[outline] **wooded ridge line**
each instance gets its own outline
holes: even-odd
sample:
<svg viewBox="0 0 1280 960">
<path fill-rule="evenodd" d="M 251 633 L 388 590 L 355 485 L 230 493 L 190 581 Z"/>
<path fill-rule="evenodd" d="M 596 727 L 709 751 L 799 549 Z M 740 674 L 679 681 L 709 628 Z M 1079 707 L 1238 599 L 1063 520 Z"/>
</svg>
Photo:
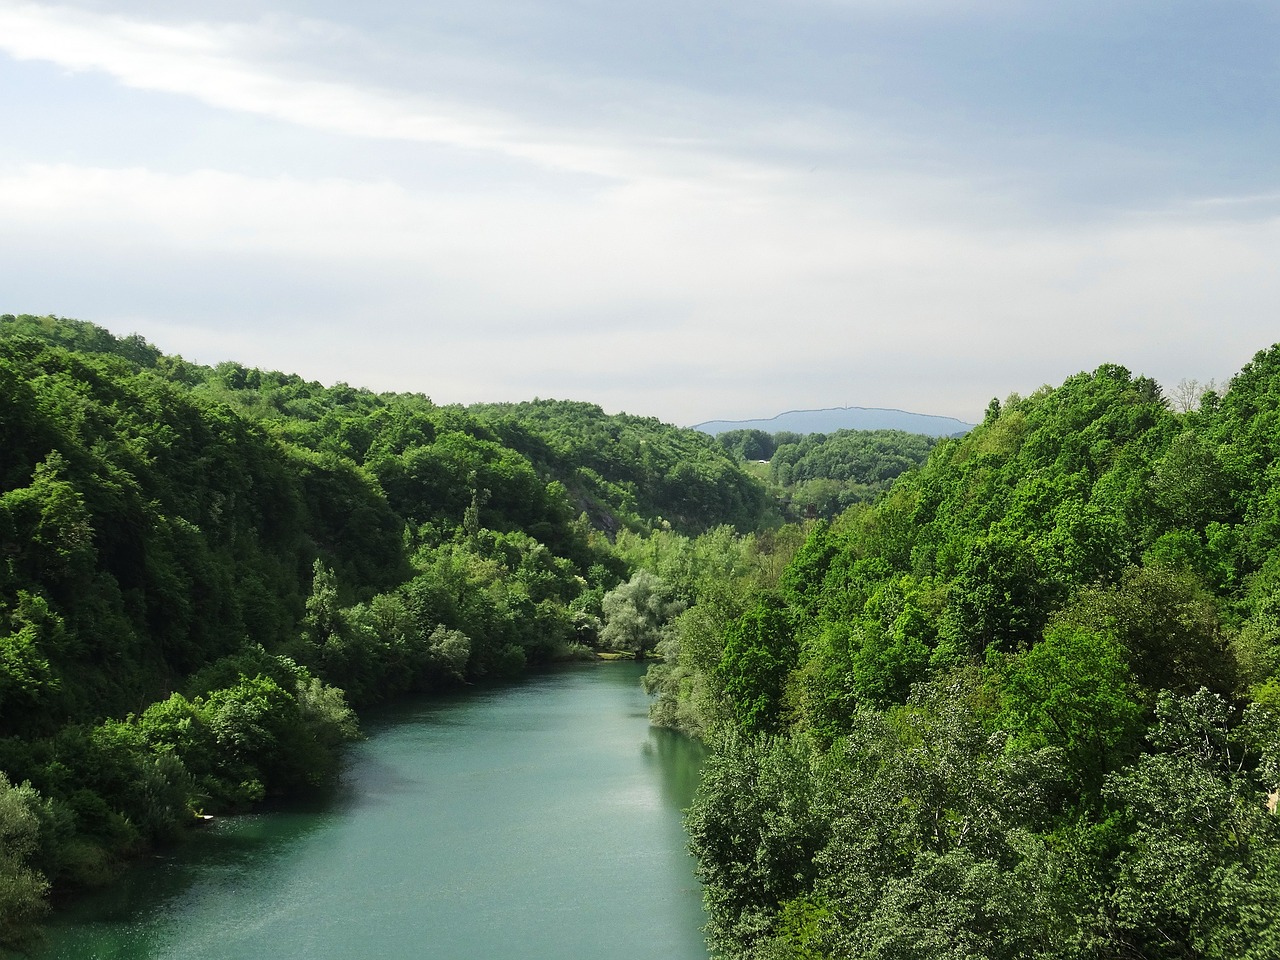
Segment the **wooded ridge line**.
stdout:
<svg viewBox="0 0 1280 960">
<path fill-rule="evenodd" d="M 743 429 L 712 436 L 572 401 L 439 407 L 423 395 L 383 394 L 225 363 L 204 368 L 78 320 L 2 315 L 0 331 L 0 943 L 19 946 L 39 922 L 49 889 L 107 882 L 121 859 L 180 836 L 195 813 L 240 809 L 268 795 L 312 788 L 335 774 L 342 744 L 357 734 L 355 708 L 414 692 L 478 682 L 610 648 L 649 658 L 654 721 L 701 737 L 712 750 L 688 824 L 710 913 L 710 946 L 729 958 L 1280 957 L 1280 819 L 1267 806 L 1280 784 L 1280 465 L 1280 348 L 1261 352 L 1226 387 L 1173 410 L 1156 383 L 1113 364 L 988 408 L 984 421 L 961 438 L 841 431 L 810 437 Z"/>
</svg>

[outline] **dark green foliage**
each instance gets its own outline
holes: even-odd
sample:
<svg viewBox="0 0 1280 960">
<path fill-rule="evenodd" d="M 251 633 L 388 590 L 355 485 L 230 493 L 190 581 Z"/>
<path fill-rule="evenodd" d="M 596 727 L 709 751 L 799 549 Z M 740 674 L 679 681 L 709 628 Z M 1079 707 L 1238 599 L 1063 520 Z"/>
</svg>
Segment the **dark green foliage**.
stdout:
<svg viewBox="0 0 1280 960">
<path fill-rule="evenodd" d="M 719 681 L 732 707 L 737 726 L 746 736 L 774 732 L 781 726 L 783 699 L 787 677 L 796 665 L 798 650 L 787 606 L 778 598 L 767 594 L 760 597 L 755 605 L 730 625 L 726 633 L 723 652 L 717 671 Z"/>
<path fill-rule="evenodd" d="M 1237 679 L 1217 601 L 1193 573 L 1153 566 L 1129 568 L 1116 586 L 1083 588 L 1058 616 L 1063 620 L 1113 634 L 1122 645 L 1135 679 L 1151 696 L 1163 689 L 1190 693 L 1202 685 L 1229 694 Z"/>
<path fill-rule="evenodd" d="M 0 341 L 0 359 L 37 390 L 38 447 L 27 443 L 32 470 L 0 493 L 0 546 L 5 560 L 0 579 L 0 616 L 16 636 L 42 634 L 40 660 L 47 662 L 61 696 L 44 699 L 35 715 L 51 726 L 90 707 L 109 714 L 144 704 L 182 674 L 238 645 L 251 628 L 262 641 L 280 641 L 291 627 L 299 586 L 297 569 L 308 548 L 303 502 L 282 451 L 263 434 L 218 407 L 208 408 L 146 371 L 138 371 L 113 356 L 72 355 L 31 341 Z M 41 598 L 43 628 L 30 621 L 34 601 L 20 601 L 24 596 Z M 106 648 L 113 652 L 106 665 L 96 658 Z"/>
<path fill-rule="evenodd" d="M 0 856 L 0 945 L 18 943 L 43 905 L 35 900 L 52 880 L 57 886 L 94 885 L 108 881 L 118 860 L 175 839 L 192 821 L 194 809 L 224 810 L 255 802 L 265 796 L 317 785 L 334 774 L 340 745 L 355 736 L 354 718 L 339 692 L 284 659 L 270 658 L 259 649 L 258 656 L 287 687 L 264 673 L 251 678 L 240 673 L 230 684 L 189 699 L 178 693 L 126 719 L 63 726 L 53 737 L 38 740 L 0 739 L 0 765 L 27 781 L 18 793 L 5 795 L 6 778 L 0 773 L 0 831 L 13 828 L 14 804 L 21 802 L 29 815 L 10 857 Z"/>
<path fill-rule="evenodd" d="M 748 476 L 714 438 L 694 430 L 671 427 L 656 420 L 622 414 L 607 415 L 597 406 L 583 403 L 538 400 L 529 403 L 474 406 L 470 408 L 512 448 L 527 457 L 541 471 L 563 484 L 577 508 L 603 529 L 642 525 L 645 518 L 660 517 L 683 531 L 697 533 L 726 522 L 748 531 L 770 520 L 771 509 L 763 486 Z"/>
<path fill-rule="evenodd" d="M 0 317 L 0 333 L 5 337 L 26 337 L 51 343 L 68 350 L 89 354 L 102 354 L 120 357 L 141 368 L 155 368 L 165 359 L 157 349 L 136 333 L 119 339 L 104 329 L 88 322 L 53 316 L 13 315 L 7 314 Z"/>
<path fill-rule="evenodd" d="M 706 902 L 712 921 L 709 944 L 716 950 L 755 940 L 768 929 L 769 915 L 776 906 L 808 890 L 817 873 L 814 857 L 822 850 L 830 825 L 817 803 L 821 776 L 811 768 L 816 758 L 804 744 L 789 741 L 732 737 L 707 761 L 700 791 L 687 819 L 691 847 L 699 858 L 699 873 L 706 890 Z"/>
<path fill-rule="evenodd" d="M 725 451 L 744 461 L 768 461 L 773 456 L 779 442 L 777 437 L 757 429 L 728 430 L 715 435 L 715 439 Z"/>
</svg>

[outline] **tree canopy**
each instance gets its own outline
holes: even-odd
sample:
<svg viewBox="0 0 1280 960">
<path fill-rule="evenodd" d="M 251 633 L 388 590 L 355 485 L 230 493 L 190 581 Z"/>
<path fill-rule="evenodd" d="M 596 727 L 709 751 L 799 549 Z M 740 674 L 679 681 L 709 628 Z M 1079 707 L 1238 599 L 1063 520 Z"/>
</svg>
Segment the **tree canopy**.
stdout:
<svg viewBox="0 0 1280 960">
<path fill-rule="evenodd" d="M 1171 407 L 1156 383 L 1113 364 L 989 406 L 983 423 L 964 437 L 738 435 L 715 438 L 571 401 L 442 408 L 421 394 L 381 394 L 238 365 L 199 366 L 77 320 L 2 315 L 0 335 L 0 946 L 22 944 L 53 889 L 104 881 L 116 861 L 179 835 L 196 810 L 231 810 L 326 781 L 357 725 L 354 709 L 408 693 L 483 681 L 607 647 L 649 658 L 654 721 L 701 736 L 712 751 L 688 824 L 709 911 L 711 945 L 725 960 L 952 957 L 1102 960 L 1277 957 L 1280 939 L 1280 484 L 1280 345 L 1261 352 L 1225 387 Z M 783 526 L 765 483 L 796 520 Z"/>
<path fill-rule="evenodd" d="M 1027 397 L 992 403 L 983 424 L 964 437 L 940 441 L 919 468 L 903 471 L 880 498 L 814 524 L 774 584 L 758 583 L 716 637 L 655 672 L 655 718 L 704 735 L 714 752 L 688 823 L 711 916 L 710 943 L 725 958 L 1214 958 L 1275 956 L 1280 939 L 1280 822 L 1271 799 L 1280 791 L 1280 645 L 1275 477 L 1280 449 L 1280 346 L 1261 353 L 1221 392 L 1174 411 L 1155 382 L 1109 364 Z"/>
<path fill-rule="evenodd" d="M 629 586 L 634 609 L 661 622 L 677 613 L 679 600 L 657 589 L 641 604 L 632 568 L 610 539 L 769 523 L 773 511 L 763 487 L 704 434 L 581 404 L 546 401 L 507 407 L 442 407 L 420 394 L 384 394 L 226 362 L 208 368 L 163 354 L 138 336 L 120 338 L 92 324 L 53 317 L 0 316 L 0 760 L 0 813 L 7 851 L 0 859 L 0 946 L 17 941 L 39 912 L 46 888 L 100 882 L 116 860 L 173 837 L 197 810 L 235 809 L 275 794 L 310 788 L 333 774 L 340 744 L 356 734 L 352 708 L 417 691 L 504 677 L 563 658 L 585 655 L 625 619 L 601 600 Z M 650 652 L 657 635 L 639 634 L 621 642 L 640 656 Z"/>
</svg>

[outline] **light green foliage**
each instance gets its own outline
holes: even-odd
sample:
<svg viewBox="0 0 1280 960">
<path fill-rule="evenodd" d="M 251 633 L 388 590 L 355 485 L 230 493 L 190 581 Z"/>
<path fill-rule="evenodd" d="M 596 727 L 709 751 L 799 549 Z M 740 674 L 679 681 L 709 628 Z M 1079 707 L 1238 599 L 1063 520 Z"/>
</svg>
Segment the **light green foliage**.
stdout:
<svg viewBox="0 0 1280 960">
<path fill-rule="evenodd" d="M 146 710 L 136 724 L 138 739 L 153 751 L 176 758 L 194 779 L 204 807 L 238 806 L 259 800 L 269 791 L 277 793 L 325 782 L 336 770 L 334 749 L 359 735 L 355 719 L 341 692 L 286 661 L 277 667 L 281 679 L 290 684 L 292 692 L 268 675 L 243 676 L 231 686 L 220 687 L 190 701 L 178 693 Z"/>
<path fill-rule="evenodd" d="M 29 485 L 0 493 L 0 528 L 10 546 L 11 562 L 30 569 L 43 580 L 63 586 L 82 584 L 90 576 L 95 559 L 92 523 L 83 497 L 67 479 L 67 461 L 59 451 L 51 450 L 35 468 Z"/>
<path fill-rule="evenodd" d="M 432 633 L 427 642 L 430 654 L 437 668 L 446 675 L 455 679 L 462 679 L 470 653 L 471 643 L 466 634 L 458 630 L 449 630 L 440 624 Z"/>
<path fill-rule="evenodd" d="M 853 691 L 859 699 L 882 706 L 903 701 L 913 684 L 925 678 L 933 647 L 936 643 L 936 630 L 931 618 L 921 606 L 928 605 L 910 576 L 884 582 L 866 602 L 859 645 L 850 658 L 850 675 Z"/>
<path fill-rule="evenodd" d="M 684 603 L 674 597 L 668 584 L 659 577 L 642 568 L 629 580 L 607 593 L 602 602 L 604 624 L 600 634 L 601 643 L 608 648 L 633 652 L 639 660 L 645 658 L 657 645 L 671 619 L 683 609 Z"/>
<path fill-rule="evenodd" d="M 618 540 L 619 553 L 635 565 L 658 570 L 681 600 L 691 604 L 669 624 L 655 650 L 662 659 L 650 666 L 645 679 L 646 689 L 656 697 L 650 711 L 652 722 L 701 736 L 711 727 L 732 722 L 725 712 L 726 700 L 713 677 L 723 657 L 728 629 L 754 602 L 754 591 L 772 589 L 804 535 L 799 527 L 783 527 L 744 537 L 721 525 L 691 540 L 660 530 L 643 539 L 620 533 Z"/>
<path fill-rule="evenodd" d="M 4 617 L 0 617 L 0 725 L 9 730 L 38 730 L 45 721 L 45 715 L 58 705 L 55 698 L 62 683 L 47 658 L 66 643 L 63 620 L 51 611 L 43 597 L 19 590 L 15 609 L 7 616 L 9 632 L 5 633 Z"/>
<path fill-rule="evenodd" d="M 47 910 L 44 898 L 48 885 L 44 876 L 30 866 L 30 862 L 39 845 L 40 820 L 37 811 L 41 800 L 28 783 L 16 786 L 0 771 L 0 949 L 21 946 L 32 934 L 34 924 Z"/>
<path fill-rule="evenodd" d="M 822 841 L 809 870 L 773 863 L 770 820 L 735 797 L 759 788 L 760 759 L 778 748 L 719 741 L 725 723 L 703 726 L 719 754 L 695 813 L 695 846 L 712 906 L 712 938 L 725 958 L 811 957 L 1187 958 L 1276 956 L 1280 820 L 1266 806 L 1280 784 L 1280 648 L 1275 584 L 1280 581 L 1280 346 L 1256 357 L 1223 395 L 1207 395 L 1197 412 L 1173 414 L 1154 383 L 1113 365 L 990 407 L 983 424 L 962 439 L 940 442 L 918 472 L 907 472 L 879 502 L 815 526 L 777 582 L 797 644 L 774 736 L 809 751 L 805 770 L 790 766 L 798 781 L 769 801 L 790 810 L 801 796 Z M 711 681 L 703 700 L 721 719 L 752 715 L 759 687 L 717 666 L 685 681 Z M 770 650 L 739 620 L 725 632 L 725 650 Z M 706 809 L 744 827 L 727 840 L 708 829 Z"/>
<path fill-rule="evenodd" d="M 1108 634 L 1077 627 L 1059 626 L 1047 631 L 1043 640 L 1026 652 L 1003 659 L 998 669 L 1001 709 L 997 723 L 1014 734 L 1015 743 L 1026 750 L 1048 746 L 1060 749 L 1087 785 L 1096 786 L 1104 772 L 1134 746 L 1142 711 L 1134 696 L 1124 649 Z"/>
<path fill-rule="evenodd" d="M 333 642 L 340 642 L 344 627 L 338 593 L 337 581 L 333 571 L 318 558 L 313 565 L 312 591 L 306 602 L 306 615 L 302 622 L 303 635 L 308 642 L 320 646 Z"/>
<path fill-rule="evenodd" d="M 348 704 L 342 690 L 324 683 L 317 677 L 300 677 L 296 681 L 295 696 L 302 724 L 314 739 L 323 746 L 331 748 L 356 739 L 360 736 L 357 717 Z"/>
<path fill-rule="evenodd" d="M 809 894 L 785 901 L 778 917 L 776 931 L 769 940 L 762 944 L 758 953 L 762 960 L 773 958 L 792 960 L 827 960 L 832 956 L 823 950 L 823 931 L 831 923 L 832 913 L 824 899 Z"/>
<path fill-rule="evenodd" d="M 779 580 L 779 589 L 785 600 L 807 618 L 814 616 L 822 605 L 823 597 L 821 590 L 833 560 L 837 554 L 838 542 L 827 523 L 819 522 L 811 528 L 806 539 L 795 552 Z"/>
</svg>

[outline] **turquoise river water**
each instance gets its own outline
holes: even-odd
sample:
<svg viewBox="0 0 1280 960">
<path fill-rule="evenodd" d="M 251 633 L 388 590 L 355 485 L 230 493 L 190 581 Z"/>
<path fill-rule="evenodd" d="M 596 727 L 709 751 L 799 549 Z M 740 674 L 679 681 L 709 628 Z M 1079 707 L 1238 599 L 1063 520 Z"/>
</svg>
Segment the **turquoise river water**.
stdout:
<svg viewBox="0 0 1280 960">
<path fill-rule="evenodd" d="M 366 722 L 367 739 L 353 747 L 343 779 L 332 795 L 307 805 L 217 821 L 178 850 L 130 872 L 113 888 L 59 911 L 39 960 L 481 960 L 705 960 L 702 907 L 680 815 L 691 800 L 701 756 L 696 743 L 649 726 L 638 664 L 624 663 L 567 667 L 516 685 L 400 706 Z"/>
</svg>

